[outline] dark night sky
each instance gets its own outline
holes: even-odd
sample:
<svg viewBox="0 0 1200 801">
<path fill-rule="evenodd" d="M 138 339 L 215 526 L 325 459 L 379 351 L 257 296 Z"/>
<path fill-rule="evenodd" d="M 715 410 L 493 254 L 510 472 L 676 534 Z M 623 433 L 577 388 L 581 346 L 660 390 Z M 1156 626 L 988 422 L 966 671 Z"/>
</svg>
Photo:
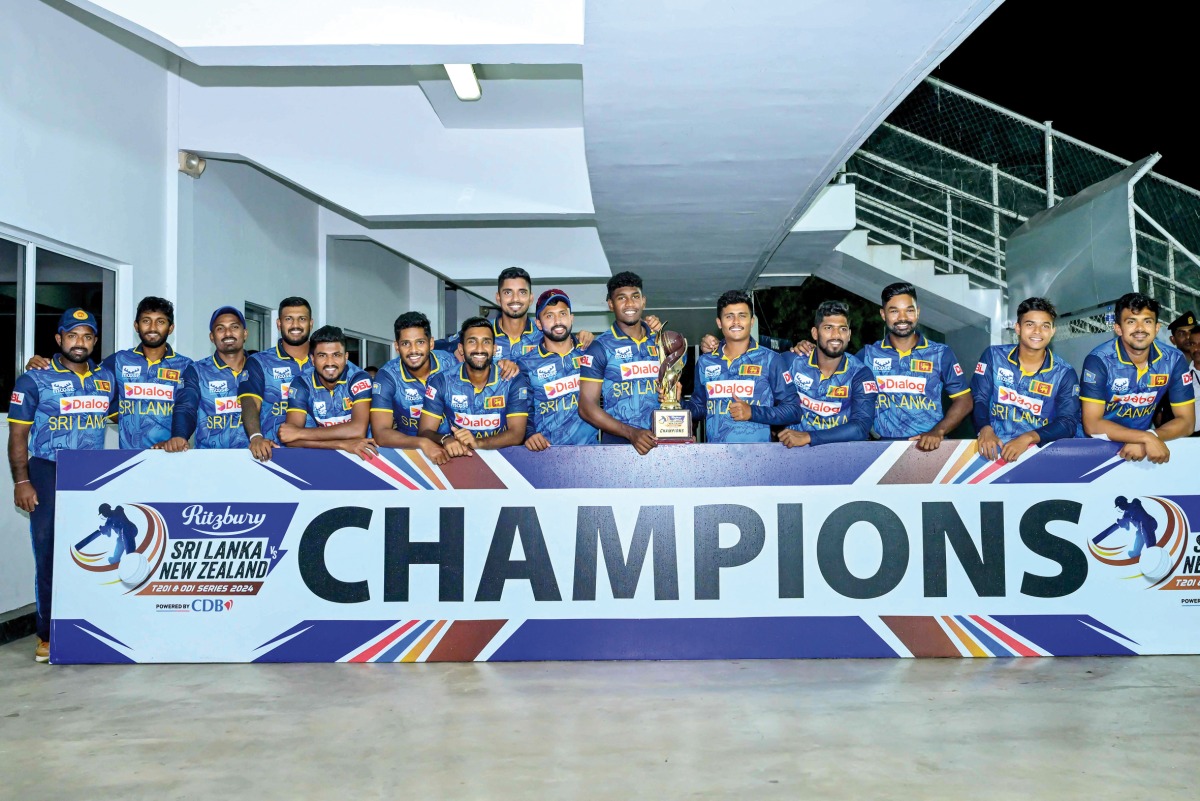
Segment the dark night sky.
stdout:
<svg viewBox="0 0 1200 801">
<path fill-rule="evenodd" d="M 1186 4 L 1154 2 L 1123 5 L 1039 0 L 1007 0 L 931 75 L 1038 121 L 1052 120 L 1056 129 L 1131 161 L 1158 151 L 1163 157 L 1154 171 L 1200 189 L 1200 134 L 1189 120 L 1195 119 L 1196 68 L 1191 59 L 1200 49 L 1194 15 L 1184 10 Z"/>
</svg>

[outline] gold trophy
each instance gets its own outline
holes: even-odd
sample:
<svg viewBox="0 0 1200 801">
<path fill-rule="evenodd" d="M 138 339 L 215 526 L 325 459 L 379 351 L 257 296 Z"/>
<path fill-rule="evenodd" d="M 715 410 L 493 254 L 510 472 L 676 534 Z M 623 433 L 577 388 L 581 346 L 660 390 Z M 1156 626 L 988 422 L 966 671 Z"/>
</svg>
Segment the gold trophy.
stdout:
<svg viewBox="0 0 1200 801">
<path fill-rule="evenodd" d="M 659 369 L 657 385 L 660 395 L 660 408 L 654 411 L 652 432 L 659 444 L 670 443 L 694 443 L 691 411 L 682 408 L 679 399 L 679 378 L 684 368 L 684 356 L 686 349 L 686 340 L 677 332 L 667 330 L 665 320 L 655 336 Z"/>
</svg>

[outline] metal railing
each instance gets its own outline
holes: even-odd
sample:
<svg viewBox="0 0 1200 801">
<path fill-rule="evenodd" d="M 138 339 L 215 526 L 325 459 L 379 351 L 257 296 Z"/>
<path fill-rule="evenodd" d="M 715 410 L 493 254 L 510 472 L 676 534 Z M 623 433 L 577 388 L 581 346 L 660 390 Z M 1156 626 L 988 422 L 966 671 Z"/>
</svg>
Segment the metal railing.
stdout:
<svg viewBox="0 0 1200 801">
<path fill-rule="evenodd" d="M 1050 122 L 1036 122 L 935 79 L 928 79 L 909 96 L 846 163 L 836 180 L 856 184 L 859 223 L 872 243 L 898 244 L 907 258 L 932 259 L 936 273 L 965 275 L 973 287 L 1006 289 L 1005 252 L 1009 235 L 1034 214 L 1124 169 L 1131 163 L 1056 130 Z M 1135 187 L 1135 222 L 1139 288 L 1161 302 L 1163 319 L 1170 319 L 1186 309 L 1200 306 L 1200 192 L 1150 171 Z M 1095 321 L 1075 320 L 1075 328 L 1091 329 Z"/>
</svg>

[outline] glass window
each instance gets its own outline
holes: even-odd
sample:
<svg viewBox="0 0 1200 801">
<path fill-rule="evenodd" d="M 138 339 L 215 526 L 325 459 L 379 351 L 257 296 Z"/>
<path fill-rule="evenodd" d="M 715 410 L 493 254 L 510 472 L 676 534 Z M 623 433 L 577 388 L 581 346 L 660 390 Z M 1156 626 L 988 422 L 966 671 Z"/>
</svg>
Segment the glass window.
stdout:
<svg viewBox="0 0 1200 801">
<path fill-rule="evenodd" d="M 60 317 L 65 310 L 74 307 L 84 308 L 95 315 L 100 328 L 98 344 L 91 357 L 97 363 L 115 350 L 115 334 L 112 323 L 115 318 L 113 307 L 115 272 L 39 247 L 35 253 L 36 273 L 34 340 L 35 353 L 49 357 L 59 351 L 55 338 Z"/>
<path fill-rule="evenodd" d="M 251 303 L 245 303 L 245 312 L 247 336 L 245 349 L 248 354 L 260 351 L 269 346 L 273 340 L 269 333 L 272 316 L 271 310 Z"/>
<path fill-rule="evenodd" d="M 366 354 L 365 363 L 361 365 L 364 369 L 367 367 L 372 367 L 379 368 L 391 358 L 392 352 L 392 344 L 371 340 L 367 340 L 366 345 Z"/>
<path fill-rule="evenodd" d="M 19 278 L 24 257 L 24 247 L 12 241 L 0 238 L 0 353 L 6 354 L 0 362 L 0 412 L 7 413 L 15 379 L 23 367 L 23 354 L 18 345 L 20 296 L 21 290 Z"/>
</svg>

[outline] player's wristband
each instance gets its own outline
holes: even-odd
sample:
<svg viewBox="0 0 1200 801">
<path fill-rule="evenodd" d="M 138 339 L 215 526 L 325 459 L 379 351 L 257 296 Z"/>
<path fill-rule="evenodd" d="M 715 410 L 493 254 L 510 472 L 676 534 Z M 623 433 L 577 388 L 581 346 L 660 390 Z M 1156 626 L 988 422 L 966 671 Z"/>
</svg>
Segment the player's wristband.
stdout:
<svg viewBox="0 0 1200 801">
<path fill-rule="evenodd" d="M 257 432 L 249 436 L 249 442 L 253 442 L 256 437 L 263 437 L 262 433 Z"/>
<path fill-rule="evenodd" d="M 26 480 L 22 480 L 14 482 L 14 486 L 15 486 L 26 483 L 31 483 L 31 481 L 27 479 Z"/>
<path fill-rule="evenodd" d="M 446 434 L 441 437 L 438 444 L 444 445 L 447 439 L 453 437 L 452 433 Z"/>
</svg>

